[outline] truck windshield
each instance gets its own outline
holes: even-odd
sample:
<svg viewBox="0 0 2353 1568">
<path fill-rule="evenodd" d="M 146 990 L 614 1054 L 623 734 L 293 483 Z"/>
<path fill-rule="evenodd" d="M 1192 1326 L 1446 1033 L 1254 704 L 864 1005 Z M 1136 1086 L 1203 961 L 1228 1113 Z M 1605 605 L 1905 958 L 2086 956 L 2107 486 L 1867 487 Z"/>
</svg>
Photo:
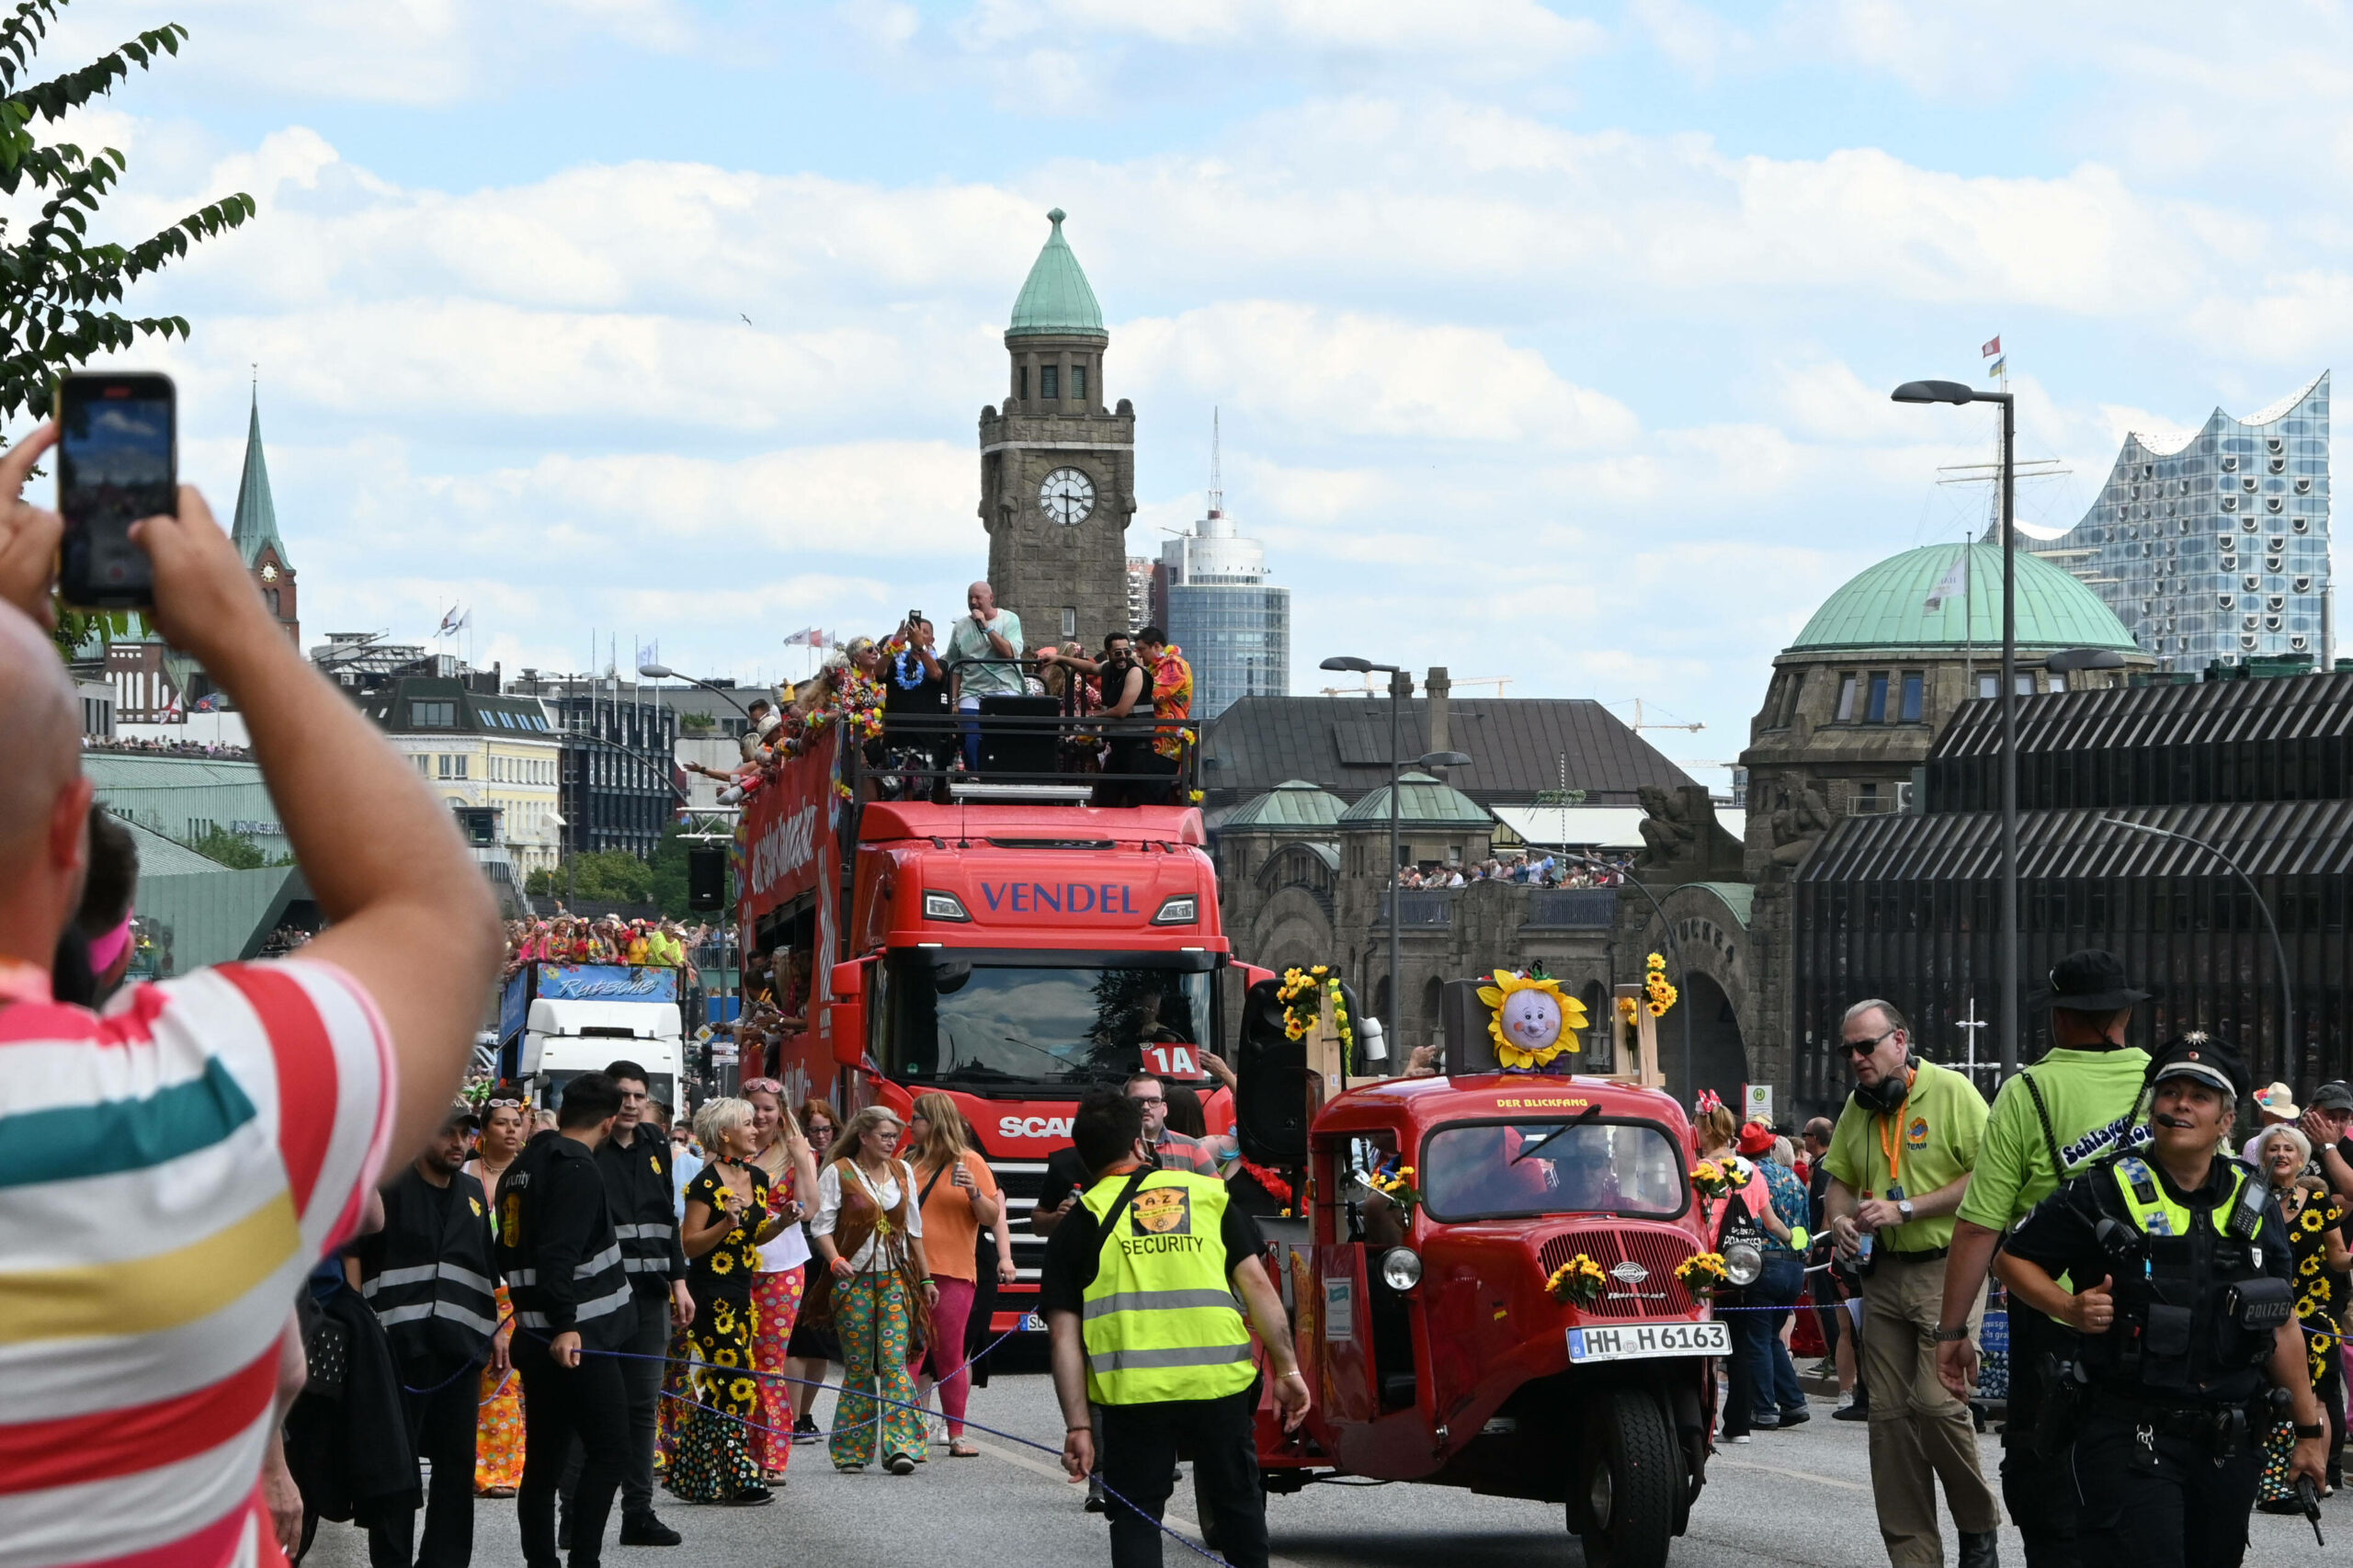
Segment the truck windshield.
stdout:
<svg viewBox="0 0 2353 1568">
<path fill-rule="evenodd" d="M 1142 1066 L 1146 1047 L 1177 1045 L 1211 1049 L 1211 973 L 1203 967 L 1168 967 L 1131 961 L 1143 955 L 1071 953 L 1066 963 L 992 960 L 991 955 L 904 949 L 891 951 L 881 967 L 882 997 L 876 998 L 874 1055 L 884 1074 L 905 1085 L 947 1085 L 979 1094 L 1120 1082 Z"/>
<path fill-rule="evenodd" d="M 1569 1122 L 1554 1119 L 1450 1125 L 1436 1131 L 1426 1142 L 1418 1184 L 1431 1217 L 1449 1221 L 1589 1212 L 1674 1216 L 1685 1208 L 1685 1174 L 1677 1146 L 1662 1129 L 1648 1123 Z"/>
</svg>

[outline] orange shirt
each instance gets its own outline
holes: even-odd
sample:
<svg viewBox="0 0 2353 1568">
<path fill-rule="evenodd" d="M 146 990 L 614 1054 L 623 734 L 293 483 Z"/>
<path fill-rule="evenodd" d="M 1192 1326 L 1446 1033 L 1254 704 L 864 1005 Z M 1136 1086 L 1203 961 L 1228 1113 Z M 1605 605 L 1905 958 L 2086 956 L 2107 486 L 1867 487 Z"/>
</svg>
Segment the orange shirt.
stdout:
<svg viewBox="0 0 2353 1568">
<path fill-rule="evenodd" d="M 935 1183 L 928 1169 L 915 1173 L 915 1185 L 918 1194 L 928 1185 L 929 1196 L 922 1204 L 922 1233 L 926 1260 L 931 1275 L 977 1282 L 977 1242 L 981 1228 L 971 1200 L 975 1195 L 999 1196 L 999 1187 L 985 1162 L 977 1153 L 967 1150 L 961 1159 L 972 1175 L 973 1187 L 969 1190 L 955 1186 L 953 1170 L 941 1169 Z"/>
</svg>

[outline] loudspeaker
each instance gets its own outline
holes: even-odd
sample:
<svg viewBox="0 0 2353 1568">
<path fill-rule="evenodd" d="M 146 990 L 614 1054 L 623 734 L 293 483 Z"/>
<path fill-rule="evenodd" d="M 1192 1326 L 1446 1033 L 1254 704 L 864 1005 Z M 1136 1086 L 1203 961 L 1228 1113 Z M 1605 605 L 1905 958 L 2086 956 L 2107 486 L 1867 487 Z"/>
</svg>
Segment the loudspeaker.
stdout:
<svg viewBox="0 0 2353 1568">
<path fill-rule="evenodd" d="M 1443 1025 L 1445 1072 L 1449 1075 L 1495 1074 L 1502 1070 L 1489 1026 L 1493 1011 L 1476 994 L 1484 983 L 1477 979 L 1447 981 L 1441 988 L 1440 1013 Z"/>
<path fill-rule="evenodd" d="M 1058 698 L 997 695 L 981 698 L 979 772 L 983 778 L 1027 775 L 1051 778 L 1059 772 L 1059 737 L 1052 722 L 1036 722 L 1015 729 L 989 723 L 991 717 L 1019 716 L 1035 722 L 1058 720 L 1062 710 Z"/>
<path fill-rule="evenodd" d="M 1296 1167 L 1304 1163 L 1307 1152 L 1306 1068 L 1304 1042 L 1287 1037 L 1283 1005 L 1276 997 L 1281 981 L 1272 978 L 1253 984 L 1245 995 L 1233 1064 L 1237 1081 L 1234 1092 L 1235 1132 L 1245 1156 L 1257 1165 Z"/>
<path fill-rule="evenodd" d="M 688 856 L 688 909 L 695 911 L 720 911 L 725 907 L 725 886 L 727 875 L 728 851 L 717 847 L 706 848 L 690 848 Z"/>
</svg>

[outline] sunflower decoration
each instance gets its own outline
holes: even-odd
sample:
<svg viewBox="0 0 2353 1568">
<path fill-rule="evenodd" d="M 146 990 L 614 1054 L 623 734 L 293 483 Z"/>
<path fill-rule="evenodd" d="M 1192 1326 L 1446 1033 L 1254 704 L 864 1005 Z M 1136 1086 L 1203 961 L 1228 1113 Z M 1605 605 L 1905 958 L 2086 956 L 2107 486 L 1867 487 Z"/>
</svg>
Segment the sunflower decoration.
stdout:
<svg viewBox="0 0 2353 1568">
<path fill-rule="evenodd" d="M 1386 1198 L 1399 1209 L 1404 1222 L 1410 1223 L 1415 1210 L 1424 1202 L 1424 1196 L 1415 1182 L 1415 1167 L 1401 1164 L 1394 1166 L 1378 1166 L 1365 1175 L 1365 1181 L 1368 1186 Z"/>
<path fill-rule="evenodd" d="M 1635 1025 L 1641 1005 L 1632 997 L 1619 997 L 1617 1005 L 1620 1017 L 1629 1026 Z"/>
<path fill-rule="evenodd" d="M 1606 1286 L 1607 1277 L 1597 1261 L 1581 1252 L 1556 1269 L 1547 1281 L 1546 1290 L 1559 1304 L 1586 1307 L 1597 1301 Z"/>
<path fill-rule="evenodd" d="M 756 1382 L 749 1377 L 738 1377 L 729 1384 L 728 1391 L 731 1399 L 740 1404 L 750 1404 L 757 1399 L 758 1392 Z"/>
<path fill-rule="evenodd" d="M 1704 1252 L 1693 1255 L 1676 1267 L 1675 1276 L 1698 1301 L 1712 1300 L 1713 1292 L 1729 1281 L 1728 1269 L 1722 1255 L 1714 1252 Z"/>
<path fill-rule="evenodd" d="M 734 1266 L 733 1258 L 726 1249 L 721 1248 L 713 1251 L 710 1256 L 709 1267 L 713 1275 L 723 1276 L 733 1272 Z"/>
<path fill-rule="evenodd" d="M 1643 983 L 1648 999 L 1643 1005 L 1654 1018 L 1660 1017 L 1676 1004 L 1679 994 L 1677 990 L 1665 977 L 1664 958 L 1654 951 L 1647 956 Z"/>
<path fill-rule="evenodd" d="M 1711 1202 L 1729 1195 L 1737 1186 L 1733 1173 L 1715 1161 L 1701 1160 L 1690 1169 L 1689 1177 L 1692 1187 L 1703 1201 Z"/>
<path fill-rule="evenodd" d="M 2313 1278 L 2317 1276 L 2320 1270 L 2321 1259 L 2317 1254 L 2306 1256 L 2298 1266 L 2298 1273 L 2306 1278 Z"/>
<path fill-rule="evenodd" d="M 1285 1010 L 1285 1034 L 1292 1040 L 1304 1040 L 1314 1027 L 1327 997 L 1342 1049 L 1345 1071 L 1353 1071 L 1357 1038 L 1342 983 L 1327 964 L 1286 969 L 1275 994 Z"/>
<path fill-rule="evenodd" d="M 1494 984 L 1479 988 L 1478 999 L 1493 1011 L 1488 1029 L 1495 1042 L 1497 1059 L 1506 1070 L 1531 1071 L 1545 1068 L 1564 1051 L 1574 1053 L 1581 1050 L 1574 1031 L 1587 1026 L 1584 1004 L 1565 993 L 1557 980 L 1545 975 L 1540 963 L 1524 974 L 1498 969 L 1493 972 Z"/>
<path fill-rule="evenodd" d="M 720 1346 L 711 1352 L 710 1358 L 711 1364 L 722 1367 L 735 1368 L 742 1364 L 739 1352 L 732 1346 Z"/>
</svg>

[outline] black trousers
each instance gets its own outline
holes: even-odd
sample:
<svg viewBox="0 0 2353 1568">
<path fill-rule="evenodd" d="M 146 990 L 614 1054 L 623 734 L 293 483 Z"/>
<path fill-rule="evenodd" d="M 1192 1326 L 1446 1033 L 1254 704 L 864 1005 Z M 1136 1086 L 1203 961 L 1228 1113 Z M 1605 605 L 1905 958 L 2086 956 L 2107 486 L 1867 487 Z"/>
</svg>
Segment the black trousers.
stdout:
<svg viewBox="0 0 2353 1568">
<path fill-rule="evenodd" d="M 1268 1551 L 1263 1487 L 1256 1457 L 1253 1415 L 1258 1392 L 1256 1381 L 1248 1389 L 1220 1399 L 1100 1407 L 1101 1452 L 1097 1465 L 1105 1487 L 1114 1568 L 1162 1568 L 1164 1538 L 1158 1523 L 1170 1495 L 1180 1445 L 1193 1455 L 1196 1487 L 1206 1511 L 1213 1513 L 1220 1552 L 1236 1568 L 1266 1568 Z"/>
<path fill-rule="evenodd" d="M 419 1458 L 432 1467 L 421 1548 L 416 1544 L 415 1511 L 405 1510 L 385 1516 L 369 1528 L 369 1558 L 373 1568 L 469 1568 L 472 1540 L 473 1495 L 480 1372 L 477 1365 L 446 1381 L 422 1395 L 403 1389 L 401 1398 L 410 1437 Z"/>
<path fill-rule="evenodd" d="M 2035 1451 L 2035 1434 L 2046 1403 L 2045 1368 L 2048 1362 L 2072 1360 L 2079 1352 L 2079 1340 L 2071 1331 L 2013 1300 L 2009 1311 L 2009 1390 L 2000 1471 L 2004 1500 L 2012 1521 L 2023 1538 L 2027 1568 L 2080 1568 L 2078 1496 L 2064 1451 L 2045 1460 Z"/>
<path fill-rule="evenodd" d="M 2145 1432 L 2128 1417 L 2096 1410 L 2086 1421 L 2073 1450 L 2072 1472 L 2081 1507 L 2079 1543 L 2084 1568 L 2237 1568 L 2245 1554 L 2248 1524 L 2263 1465 L 2260 1434 L 2252 1434 L 2231 1458 L 2217 1465 L 2203 1439 Z"/>
<path fill-rule="evenodd" d="M 567 1369 L 554 1362 L 539 1333 L 520 1329 L 512 1339 L 511 1354 L 523 1383 L 525 1415 L 525 1466 L 517 1503 L 521 1545 L 527 1568 L 558 1568 L 554 1508 L 563 1468 L 575 1437 L 584 1449 L 584 1462 L 570 1512 L 574 1528 L 571 1568 L 597 1568 L 613 1497 L 627 1464 L 628 1416 L 620 1362 L 608 1356 L 584 1355 L 578 1368 Z"/>
<path fill-rule="evenodd" d="M 666 1288 L 660 1293 L 639 1292 L 635 1301 L 638 1326 L 630 1340 L 619 1348 L 627 1355 L 620 1358 L 620 1371 L 627 1404 L 629 1449 L 619 1485 L 623 1520 L 640 1520 L 654 1515 L 654 1467 L 662 1386 L 670 1332 L 670 1298 Z M 585 1449 L 576 1440 L 571 1447 L 563 1475 L 561 1493 L 567 1517 L 572 1511 L 584 1465 Z"/>
</svg>

